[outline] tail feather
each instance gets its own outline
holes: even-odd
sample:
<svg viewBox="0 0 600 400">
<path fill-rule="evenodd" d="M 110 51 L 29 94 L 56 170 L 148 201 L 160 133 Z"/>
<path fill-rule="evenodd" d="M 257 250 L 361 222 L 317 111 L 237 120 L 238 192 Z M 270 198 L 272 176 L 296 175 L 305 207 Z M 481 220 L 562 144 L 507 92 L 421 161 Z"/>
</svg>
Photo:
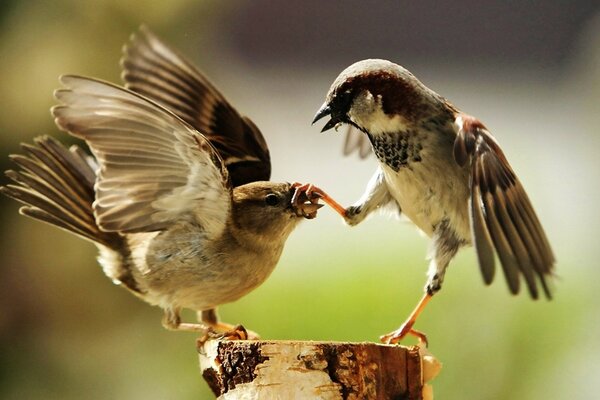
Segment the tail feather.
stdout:
<svg viewBox="0 0 600 400">
<path fill-rule="evenodd" d="M 34 157 L 49 169 L 59 181 L 62 181 L 65 185 L 58 188 L 76 193 L 83 198 L 93 200 L 94 196 L 93 186 L 95 181 L 95 174 L 88 164 L 84 163 L 75 163 L 80 160 L 80 155 L 72 152 L 68 150 L 57 141 L 49 138 L 37 139 L 36 143 L 39 147 L 27 144 L 23 144 L 23 148 L 30 156 Z"/>
<path fill-rule="evenodd" d="M 8 185 L 2 188 L 2 193 L 26 205 L 19 210 L 20 213 L 52 224 L 68 230 L 93 241 L 104 243 L 103 241 L 98 239 L 95 231 L 91 229 L 80 220 L 73 219 L 64 208 L 62 208 L 51 200 L 41 195 L 34 189 L 16 185 Z"/>
<path fill-rule="evenodd" d="M 66 215 L 78 219 L 79 224 L 89 224 L 94 222 L 89 220 L 89 216 L 80 206 L 78 202 L 85 199 L 75 199 L 60 191 L 61 187 L 57 187 L 55 183 L 43 180 L 39 175 L 35 175 L 27 172 L 19 172 L 10 170 L 4 174 L 20 186 L 11 185 L 14 190 L 20 190 L 22 199 L 28 204 L 40 207 L 47 203 L 52 206 L 59 207 Z"/>
<path fill-rule="evenodd" d="M 57 142 L 53 141 L 42 141 L 38 140 L 36 143 L 39 147 L 23 143 L 22 147 L 32 160 L 37 161 L 38 165 L 42 165 L 59 183 L 54 187 L 58 190 L 65 194 L 67 199 L 71 197 L 77 200 L 81 204 L 94 199 L 94 193 L 93 188 L 95 177 L 90 181 L 85 175 L 79 171 L 83 168 L 91 169 L 86 165 L 76 165 L 72 162 L 78 159 L 80 155 L 75 155 L 69 151 Z M 58 153 L 56 149 L 62 149 Z"/>
<path fill-rule="evenodd" d="M 21 214 L 46 222 L 113 249 L 119 248 L 122 239 L 119 234 L 101 231 L 96 223 L 93 211 L 95 172 L 95 163 L 84 151 L 75 146 L 68 149 L 51 137 L 46 136 L 35 139 L 35 145 L 23 144 L 25 155 L 12 155 L 11 159 L 20 167 L 20 171 L 7 171 L 6 175 L 15 183 L 0 188 L 2 193 L 24 204 L 20 210 Z"/>
</svg>

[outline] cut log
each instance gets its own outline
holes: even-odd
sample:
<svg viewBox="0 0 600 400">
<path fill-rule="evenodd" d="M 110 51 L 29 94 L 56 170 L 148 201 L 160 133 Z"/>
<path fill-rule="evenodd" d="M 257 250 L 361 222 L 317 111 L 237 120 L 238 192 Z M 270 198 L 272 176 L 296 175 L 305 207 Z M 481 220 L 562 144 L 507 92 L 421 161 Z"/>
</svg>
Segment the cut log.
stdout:
<svg viewBox="0 0 600 400">
<path fill-rule="evenodd" d="M 415 346 L 409 347 L 371 343 L 321 342 L 305 341 L 256 341 L 210 340 L 198 346 L 202 375 L 218 399 L 411 399 L 432 400 L 432 388 L 426 383 L 435 377 L 442 365 L 425 349 Z"/>
</svg>

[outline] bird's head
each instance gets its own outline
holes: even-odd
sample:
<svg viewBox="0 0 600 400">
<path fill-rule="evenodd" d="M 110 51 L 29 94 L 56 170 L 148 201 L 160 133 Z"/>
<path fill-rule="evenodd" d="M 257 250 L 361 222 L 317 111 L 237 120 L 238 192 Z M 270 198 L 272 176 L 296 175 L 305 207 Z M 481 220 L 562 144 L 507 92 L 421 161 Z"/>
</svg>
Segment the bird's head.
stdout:
<svg viewBox="0 0 600 400">
<path fill-rule="evenodd" d="M 306 218 L 311 219 L 316 217 L 316 212 L 323 204 L 314 204 L 308 201 L 297 204 L 292 204 L 292 200 L 295 190 L 290 183 L 276 183 L 264 181 L 250 183 L 234 188 L 232 209 L 233 223 L 238 230 L 245 232 L 259 240 L 274 241 L 286 238 L 300 221 Z"/>
<path fill-rule="evenodd" d="M 313 123 L 327 116 L 331 118 L 323 127 L 322 132 L 335 128 L 344 123 L 350 124 L 365 132 L 375 135 L 381 133 L 398 131 L 411 124 L 428 111 L 430 107 L 436 103 L 435 98 L 436 94 L 427 88 L 405 68 L 386 60 L 376 59 L 368 59 L 357 62 L 345 69 L 335 80 L 329 90 L 325 102 L 314 117 Z"/>
</svg>

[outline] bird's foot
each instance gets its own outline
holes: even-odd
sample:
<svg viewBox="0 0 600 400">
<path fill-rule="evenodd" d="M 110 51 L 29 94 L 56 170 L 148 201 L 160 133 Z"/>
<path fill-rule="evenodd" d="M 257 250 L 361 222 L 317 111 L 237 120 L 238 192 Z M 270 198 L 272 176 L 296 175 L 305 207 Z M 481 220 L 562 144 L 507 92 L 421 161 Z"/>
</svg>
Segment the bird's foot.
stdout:
<svg viewBox="0 0 600 400">
<path fill-rule="evenodd" d="M 232 329 L 225 332 L 220 332 L 210 329 L 206 334 L 213 339 L 226 340 L 247 340 L 249 336 L 247 330 L 241 325 L 237 325 Z"/>
<path fill-rule="evenodd" d="M 214 338 L 229 340 L 256 340 L 260 339 L 260 335 L 254 331 L 248 330 L 240 324 L 241 325 L 232 325 L 227 323 L 219 322 L 210 326 L 209 333 L 214 334 Z"/>
<path fill-rule="evenodd" d="M 338 203 L 325 192 L 321 189 L 309 183 L 305 184 L 302 184 L 295 182 L 290 185 L 295 191 L 292 200 L 292 205 L 297 206 L 301 200 L 305 201 L 309 201 L 314 204 L 317 204 L 319 199 L 334 209 L 339 214 L 343 217 L 345 217 L 345 208 Z"/>
<path fill-rule="evenodd" d="M 427 338 L 425 334 L 412 328 L 418 317 L 432 297 L 433 294 L 426 292 L 408 318 L 398 329 L 388 334 L 381 336 L 380 339 L 383 343 L 389 344 L 393 344 L 397 343 L 401 340 L 408 334 L 418 337 L 419 345 L 427 347 L 428 343 Z"/>
<path fill-rule="evenodd" d="M 412 329 L 412 324 L 406 323 L 401 326 L 401 327 L 394 331 L 380 337 L 381 342 L 388 344 L 395 344 L 401 341 L 407 335 L 411 335 L 417 337 L 419 342 L 419 346 L 423 346 L 427 347 L 428 343 L 427 336 L 422 332 Z"/>
<path fill-rule="evenodd" d="M 217 324 L 210 326 L 202 337 L 198 339 L 197 343 L 199 347 L 210 340 L 256 340 L 260 339 L 259 334 L 253 331 L 247 329 L 241 325 L 234 326 L 226 323 L 217 323 Z"/>
<path fill-rule="evenodd" d="M 353 226 L 354 226 L 361 222 L 365 217 L 362 213 L 362 209 L 363 207 L 359 205 L 353 205 L 345 209 L 345 213 L 343 217 L 348 225 Z"/>
<path fill-rule="evenodd" d="M 320 195 L 312 191 L 313 185 L 311 184 L 302 184 L 294 181 L 291 185 L 291 187 L 294 191 L 291 202 L 292 207 L 294 207 L 297 215 L 309 219 L 314 219 L 317 215 L 317 210 L 323 206 L 323 204 L 319 204 L 319 200 L 321 199 Z"/>
</svg>

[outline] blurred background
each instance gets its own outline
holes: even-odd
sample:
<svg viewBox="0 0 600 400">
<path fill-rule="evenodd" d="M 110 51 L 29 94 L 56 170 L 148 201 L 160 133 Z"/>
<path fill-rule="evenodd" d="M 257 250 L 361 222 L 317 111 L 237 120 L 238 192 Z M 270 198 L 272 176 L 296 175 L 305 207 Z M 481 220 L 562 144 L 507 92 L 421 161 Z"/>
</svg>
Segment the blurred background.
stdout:
<svg viewBox="0 0 600 400">
<path fill-rule="evenodd" d="M 600 17 L 597 1 L 421 1 L 246 1 L 186 0 L 158 1 L 108 0 L 92 2 L 74 0 L 34 1 L 3 0 L 0 5 L 0 169 L 12 168 L 7 154 L 19 152 L 19 145 L 45 133 L 72 142 L 55 128 L 49 113 L 59 74 L 76 73 L 119 82 L 121 47 L 142 22 L 198 65 L 241 112 L 251 117 L 262 130 L 272 148 L 273 180 L 310 181 L 324 188 L 344 205 L 359 198 L 377 163 L 373 157 L 364 161 L 341 155 L 343 135 L 321 135 L 310 123 L 333 79 L 348 65 L 362 58 L 387 58 L 408 68 L 427 85 L 485 123 L 500 142 L 527 189 L 553 245 L 558 261 L 555 300 L 532 302 L 526 295 L 510 296 L 500 273 L 491 288 L 483 285 L 472 248 L 463 250 L 451 265 L 442 292 L 434 299 L 415 327 L 428 333 L 431 350 L 445 365 L 433 384 L 437 399 L 534 399 L 595 398 L 600 390 L 600 315 L 596 284 L 600 284 L 598 261 L 600 171 L 598 158 L 600 115 Z M 16 202 L 0 198 L 0 399 L 204 399 L 212 396 L 199 374 L 194 334 L 168 332 L 160 326 L 161 310 L 148 306 L 108 281 L 97 264 L 95 246 L 64 232 L 18 215 Z M 317 220 L 307 221 L 292 235 L 277 269 L 265 284 L 237 302 L 220 308 L 223 320 L 243 324 L 268 339 L 296 339 L 373 341 L 402 322 L 420 297 L 425 282 L 427 241 L 410 224 L 378 214 L 354 229 L 347 228 L 331 210 L 323 208 Z"/>
</svg>

